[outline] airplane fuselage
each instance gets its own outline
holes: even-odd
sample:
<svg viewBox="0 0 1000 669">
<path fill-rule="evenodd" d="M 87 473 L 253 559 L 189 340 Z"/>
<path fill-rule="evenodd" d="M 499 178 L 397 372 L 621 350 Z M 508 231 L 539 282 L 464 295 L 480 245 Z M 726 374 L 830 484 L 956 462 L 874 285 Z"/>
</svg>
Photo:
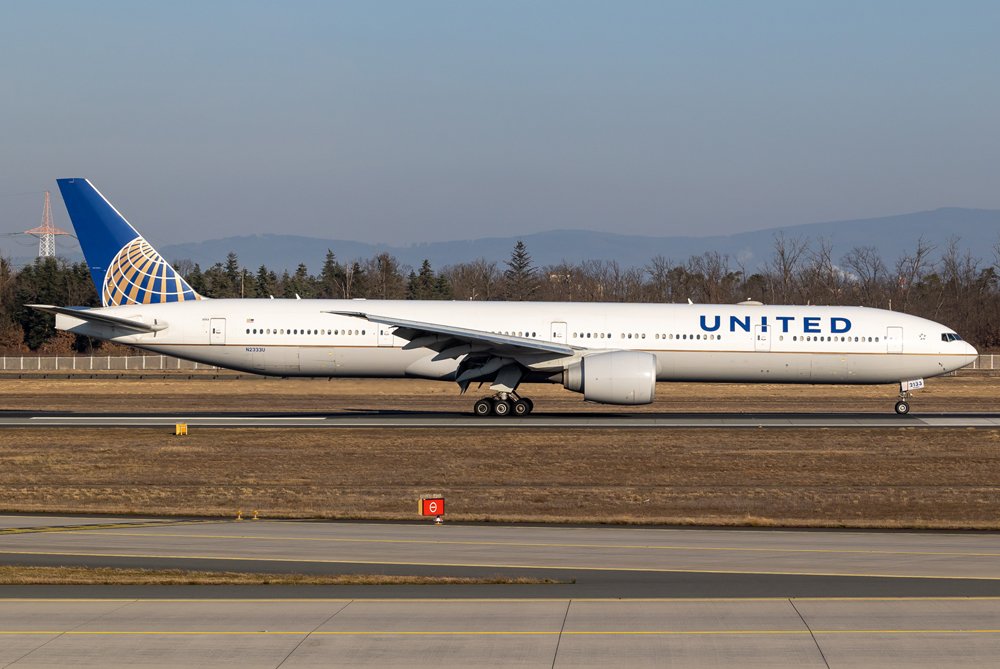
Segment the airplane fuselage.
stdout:
<svg viewBox="0 0 1000 669">
<path fill-rule="evenodd" d="M 92 310 L 163 327 L 155 332 L 142 333 L 59 314 L 57 327 L 186 359 L 254 373 L 279 376 L 410 377 L 453 381 L 464 357 L 478 354 L 474 345 L 449 357 L 393 334 L 392 327 L 355 317 L 326 312 L 363 311 L 393 318 L 436 323 L 508 336 L 568 345 L 575 350 L 572 356 L 544 353 L 517 358 L 528 371 L 527 381 L 563 382 L 563 371 L 576 359 L 608 350 L 643 351 L 656 356 L 656 380 L 672 381 L 880 384 L 931 377 L 971 364 L 977 352 L 943 325 L 915 316 L 872 308 L 806 306 L 590 303 L 215 299 L 190 302 L 129 305 Z"/>
</svg>

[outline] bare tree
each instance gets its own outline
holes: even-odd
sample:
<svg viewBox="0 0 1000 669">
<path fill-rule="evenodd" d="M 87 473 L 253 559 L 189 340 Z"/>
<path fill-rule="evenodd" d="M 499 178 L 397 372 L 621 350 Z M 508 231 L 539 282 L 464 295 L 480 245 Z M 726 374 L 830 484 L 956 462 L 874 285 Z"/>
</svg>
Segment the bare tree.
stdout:
<svg viewBox="0 0 1000 669">
<path fill-rule="evenodd" d="M 843 263 L 853 274 L 855 291 L 859 303 L 865 306 L 888 306 L 881 304 L 882 288 L 887 275 L 887 270 L 876 248 L 871 246 L 856 247 L 843 257 Z"/>
<path fill-rule="evenodd" d="M 905 312 L 909 310 L 912 291 L 918 282 L 929 270 L 931 266 L 931 254 L 934 248 L 933 246 L 920 237 L 913 252 L 904 254 L 895 262 L 896 288 L 895 286 L 896 303 L 899 309 Z"/>
<path fill-rule="evenodd" d="M 773 256 L 765 265 L 765 274 L 770 285 L 771 298 L 769 302 L 777 304 L 785 304 L 795 301 L 795 297 L 798 292 L 798 275 L 801 269 L 801 261 L 808 248 L 808 241 L 801 238 L 786 238 L 783 232 L 775 235 Z"/>
</svg>

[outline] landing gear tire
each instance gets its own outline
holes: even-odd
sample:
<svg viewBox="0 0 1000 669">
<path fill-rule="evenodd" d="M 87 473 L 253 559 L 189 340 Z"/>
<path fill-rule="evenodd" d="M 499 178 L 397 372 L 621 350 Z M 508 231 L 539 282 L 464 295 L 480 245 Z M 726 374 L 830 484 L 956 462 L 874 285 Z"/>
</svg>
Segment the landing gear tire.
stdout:
<svg viewBox="0 0 1000 669">
<path fill-rule="evenodd" d="M 506 416 L 510 414 L 512 409 L 511 404 L 508 400 L 499 399 L 494 401 L 493 406 L 493 413 L 498 416 Z"/>
<path fill-rule="evenodd" d="M 910 412 L 910 407 L 908 402 L 904 400 L 899 400 L 895 405 L 895 410 L 896 414 L 901 415 L 906 415 Z"/>
<path fill-rule="evenodd" d="M 474 403 L 474 414 L 477 416 L 487 416 L 494 412 L 493 402 L 489 399 L 481 399 Z"/>
<path fill-rule="evenodd" d="M 520 417 L 530 414 L 533 407 L 531 401 L 523 397 L 515 402 L 512 407 L 513 415 Z"/>
</svg>

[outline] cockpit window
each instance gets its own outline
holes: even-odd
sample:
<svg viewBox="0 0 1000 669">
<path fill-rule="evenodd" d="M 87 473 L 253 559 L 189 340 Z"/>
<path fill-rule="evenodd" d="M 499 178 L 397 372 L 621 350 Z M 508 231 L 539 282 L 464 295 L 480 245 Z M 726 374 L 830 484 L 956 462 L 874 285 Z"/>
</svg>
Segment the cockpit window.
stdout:
<svg viewBox="0 0 1000 669">
<path fill-rule="evenodd" d="M 943 341 L 947 342 L 960 341 L 962 340 L 958 334 L 954 333 L 942 333 L 941 337 Z"/>
</svg>

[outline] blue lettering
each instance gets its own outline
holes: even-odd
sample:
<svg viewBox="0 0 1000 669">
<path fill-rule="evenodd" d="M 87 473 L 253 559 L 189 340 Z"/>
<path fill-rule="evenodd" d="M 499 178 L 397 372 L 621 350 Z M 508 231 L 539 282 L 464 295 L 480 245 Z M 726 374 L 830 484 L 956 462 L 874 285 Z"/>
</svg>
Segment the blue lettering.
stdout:
<svg viewBox="0 0 1000 669">
<path fill-rule="evenodd" d="M 714 315 L 714 323 L 711 327 L 707 324 L 705 315 L 700 315 L 700 323 L 702 330 L 710 332 L 716 331 L 720 328 L 721 320 L 719 315 Z"/>
<path fill-rule="evenodd" d="M 852 325 L 850 320 L 842 317 L 833 317 L 831 320 L 831 332 L 835 334 L 841 334 L 850 331 Z"/>
<path fill-rule="evenodd" d="M 804 326 L 803 331 L 806 333 L 819 333 L 821 332 L 819 324 L 820 319 L 817 317 L 805 317 L 803 320 Z"/>
<path fill-rule="evenodd" d="M 781 322 L 782 326 L 782 333 L 789 333 L 789 322 L 795 319 L 793 318 L 795 317 L 777 316 L 776 320 Z"/>
<path fill-rule="evenodd" d="M 737 326 L 749 333 L 751 329 L 750 326 L 750 316 L 747 316 L 742 319 L 735 316 L 730 316 L 730 326 L 729 328 L 731 332 L 735 332 Z"/>
</svg>

